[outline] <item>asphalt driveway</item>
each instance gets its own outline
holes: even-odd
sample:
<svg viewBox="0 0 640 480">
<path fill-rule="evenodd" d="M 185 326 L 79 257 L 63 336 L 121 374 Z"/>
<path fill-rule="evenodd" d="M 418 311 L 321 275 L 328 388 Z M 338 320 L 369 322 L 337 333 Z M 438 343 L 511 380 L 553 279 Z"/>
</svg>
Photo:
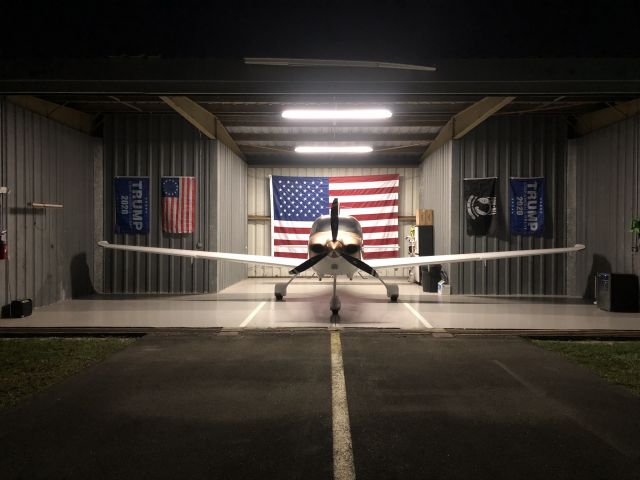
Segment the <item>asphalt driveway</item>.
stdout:
<svg viewBox="0 0 640 480">
<path fill-rule="evenodd" d="M 170 478 L 262 479 L 269 478 L 333 479 L 331 347 L 327 331 L 265 332 L 246 331 L 217 334 L 150 334 L 125 350 L 42 393 L 22 405 L 0 415 L 0 475 L 3 479 Z M 342 332 L 341 338 L 355 477 L 359 479 L 490 478 L 637 479 L 640 465 L 640 397 L 607 383 L 561 357 L 517 338 L 483 337 L 439 338 L 428 334 Z"/>
</svg>

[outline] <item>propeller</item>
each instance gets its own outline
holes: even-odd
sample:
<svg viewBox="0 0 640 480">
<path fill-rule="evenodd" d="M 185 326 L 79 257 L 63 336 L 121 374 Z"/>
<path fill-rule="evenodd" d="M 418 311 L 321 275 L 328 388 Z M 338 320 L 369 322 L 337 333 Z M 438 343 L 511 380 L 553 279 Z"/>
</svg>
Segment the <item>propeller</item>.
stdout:
<svg viewBox="0 0 640 480">
<path fill-rule="evenodd" d="M 379 276 L 376 270 L 361 260 L 345 253 L 342 253 L 341 256 L 348 262 L 354 266 L 374 277 L 379 277 Z"/>
<path fill-rule="evenodd" d="M 308 259 L 300 265 L 289 271 L 289 274 L 294 275 L 299 274 L 312 267 L 327 256 L 330 252 L 327 248 L 327 251 L 319 254 Z"/>
<path fill-rule="evenodd" d="M 310 258 L 295 268 L 289 271 L 289 274 L 296 275 L 305 271 L 312 267 L 332 252 L 333 251 L 327 248 L 324 252 L 318 254 Z M 339 225 L 339 209 L 338 200 L 336 197 L 332 203 L 330 214 L 330 222 L 332 238 L 333 243 L 337 241 Z"/>
<path fill-rule="evenodd" d="M 338 233 L 339 225 L 339 210 L 338 199 L 334 198 L 331 208 L 330 215 L 332 239 L 333 242 L 336 242 Z"/>
<path fill-rule="evenodd" d="M 289 274 L 294 275 L 302 273 L 315 265 L 331 253 L 335 252 L 351 264 L 361 270 L 374 277 L 379 277 L 377 271 L 361 260 L 348 254 L 342 249 L 335 250 L 326 248 L 324 252 L 318 254 L 308 259 L 295 268 L 289 271 Z M 332 203 L 330 213 L 330 221 L 332 240 L 335 243 L 337 239 L 339 227 L 339 207 L 338 200 L 336 197 Z"/>
</svg>

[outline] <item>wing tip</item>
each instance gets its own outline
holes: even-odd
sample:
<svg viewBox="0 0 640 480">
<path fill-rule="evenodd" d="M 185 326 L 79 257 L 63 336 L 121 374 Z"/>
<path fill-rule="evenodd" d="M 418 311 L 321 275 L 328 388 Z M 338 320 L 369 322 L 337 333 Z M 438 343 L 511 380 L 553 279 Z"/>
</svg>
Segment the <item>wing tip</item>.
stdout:
<svg viewBox="0 0 640 480">
<path fill-rule="evenodd" d="M 98 241 L 97 244 L 102 247 L 104 247 L 109 246 L 109 242 L 104 240 L 100 241 Z"/>
<path fill-rule="evenodd" d="M 574 249 L 577 250 L 582 250 L 586 248 L 587 247 L 583 244 L 575 244 Z"/>
</svg>

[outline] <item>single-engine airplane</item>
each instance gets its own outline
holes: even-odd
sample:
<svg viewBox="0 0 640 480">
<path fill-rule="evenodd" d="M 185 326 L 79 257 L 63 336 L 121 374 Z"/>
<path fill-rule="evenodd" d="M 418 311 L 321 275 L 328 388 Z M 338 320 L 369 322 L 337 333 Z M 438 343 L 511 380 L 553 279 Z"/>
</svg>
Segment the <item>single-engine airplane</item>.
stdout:
<svg viewBox="0 0 640 480">
<path fill-rule="evenodd" d="M 330 214 L 321 216 L 315 220 L 311 227 L 308 244 L 308 259 L 300 264 L 298 260 L 290 258 L 230 253 L 110 244 L 105 241 L 97 242 L 99 246 L 109 249 L 228 261 L 249 264 L 258 264 L 293 268 L 289 272 L 292 276 L 288 282 L 275 284 L 275 297 L 280 302 L 286 295 L 287 288 L 292 281 L 305 271 L 312 268 L 320 280 L 324 277 L 333 277 L 333 293 L 330 303 L 332 314 L 337 315 L 341 306 L 336 290 L 338 275 L 345 275 L 350 279 L 360 270 L 378 279 L 385 286 L 390 302 L 398 301 L 399 290 L 397 284 L 387 284 L 378 274 L 375 268 L 387 268 L 478 261 L 574 252 L 584 249 L 584 245 L 577 244 L 573 247 L 495 252 L 458 254 L 379 259 L 370 260 L 366 264 L 362 259 L 363 235 L 360 223 L 353 217 L 339 214 L 338 199 L 334 199 L 331 207 Z"/>
</svg>

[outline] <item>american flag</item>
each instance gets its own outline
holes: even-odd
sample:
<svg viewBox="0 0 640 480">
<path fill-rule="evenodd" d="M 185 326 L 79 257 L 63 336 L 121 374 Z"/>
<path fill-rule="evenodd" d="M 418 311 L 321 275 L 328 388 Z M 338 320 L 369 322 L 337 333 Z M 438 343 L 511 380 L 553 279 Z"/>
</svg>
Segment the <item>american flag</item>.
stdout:
<svg viewBox="0 0 640 480">
<path fill-rule="evenodd" d="M 163 208 L 162 225 L 163 231 L 169 233 L 192 233 L 195 226 L 196 183 L 196 177 L 182 177 L 162 177 L 161 182 L 161 195 Z"/>
<path fill-rule="evenodd" d="M 318 216 L 329 214 L 331 201 L 337 197 L 339 201 L 341 214 L 354 216 L 360 222 L 363 229 L 364 242 L 363 257 L 368 259 L 397 257 L 399 248 L 398 241 L 398 208 L 399 174 L 388 175 L 320 177 L 271 176 L 272 213 L 272 251 L 274 256 L 305 259 L 308 255 L 307 246 L 311 225 Z"/>
</svg>

